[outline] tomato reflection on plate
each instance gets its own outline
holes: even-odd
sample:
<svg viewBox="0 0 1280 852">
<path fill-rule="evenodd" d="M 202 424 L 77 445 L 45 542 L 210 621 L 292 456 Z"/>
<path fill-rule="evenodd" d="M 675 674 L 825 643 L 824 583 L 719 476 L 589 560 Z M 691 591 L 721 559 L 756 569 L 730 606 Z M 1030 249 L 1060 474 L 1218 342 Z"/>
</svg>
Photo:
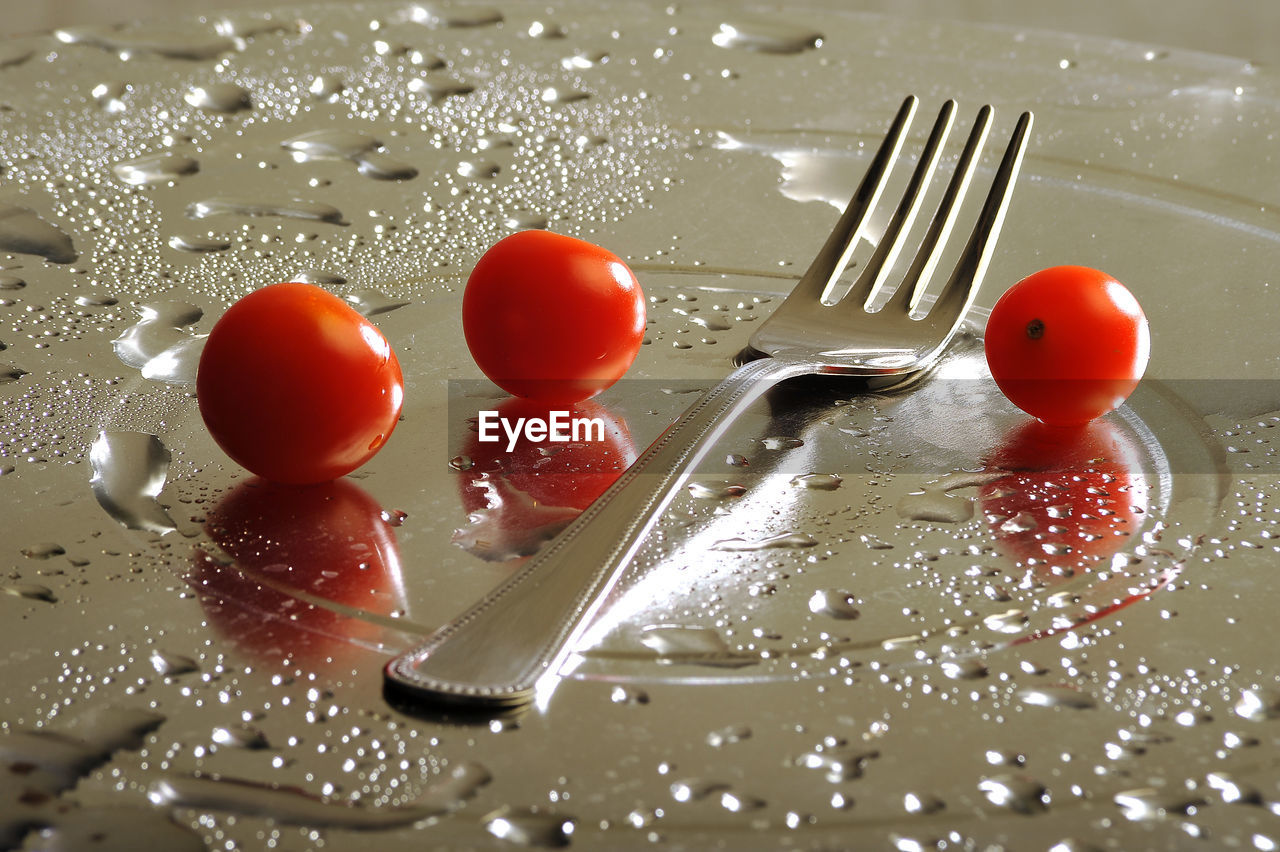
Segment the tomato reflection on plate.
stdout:
<svg viewBox="0 0 1280 852">
<path fill-rule="evenodd" d="M 225 638 L 261 660 L 289 660 L 315 667 L 353 661 L 363 654 L 362 648 L 378 649 L 393 630 L 384 623 L 404 609 L 398 549 L 394 533 L 377 502 L 354 482 L 343 478 L 312 486 L 289 486 L 253 478 L 230 491 L 207 516 L 206 531 L 221 554 L 199 551 L 187 580 L 199 591 L 210 624 Z"/>
<path fill-rule="evenodd" d="M 1129 544 L 1143 526 L 1149 503 L 1149 487 L 1142 474 L 1139 452 L 1132 440 L 1108 420 L 1096 420 L 1077 427 L 1050 426 L 1031 419 L 1010 432 L 987 460 L 989 468 L 1010 472 L 980 488 L 979 501 L 1001 554 L 1027 568 L 1030 581 L 1047 586 L 1104 562 Z"/>
<path fill-rule="evenodd" d="M 568 442 L 533 442 L 522 436 L 510 450 L 505 433 L 498 442 L 481 442 L 477 422 L 472 422 L 460 454 L 459 486 L 462 505 L 468 516 L 468 524 L 454 532 L 453 543 L 488 561 L 503 561 L 532 555 L 600 496 L 636 460 L 636 449 L 625 420 L 600 404 L 587 400 L 568 407 L 516 397 L 505 400 L 494 409 L 503 420 L 514 425 L 520 417 L 548 419 L 553 410 L 566 412 L 569 419 L 599 419 L 603 425 L 603 438 Z"/>
</svg>

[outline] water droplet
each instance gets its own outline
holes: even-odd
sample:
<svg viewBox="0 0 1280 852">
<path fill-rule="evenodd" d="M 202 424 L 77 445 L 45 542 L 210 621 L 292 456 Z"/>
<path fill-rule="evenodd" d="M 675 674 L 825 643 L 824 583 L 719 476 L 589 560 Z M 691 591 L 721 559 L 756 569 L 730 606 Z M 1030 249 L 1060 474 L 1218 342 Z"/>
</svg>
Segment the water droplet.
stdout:
<svg viewBox="0 0 1280 852">
<path fill-rule="evenodd" d="M 893 544 L 878 537 L 872 534 L 861 534 L 860 539 L 867 547 L 873 550 L 888 550 L 893 549 Z"/>
<path fill-rule="evenodd" d="M 567 70 L 586 70 L 602 64 L 608 61 L 609 56 L 607 52 L 598 50 L 592 51 L 579 51 L 561 60 L 561 65 Z"/>
<path fill-rule="evenodd" d="M 735 813 L 742 813 L 761 809 L 765 807 L 768 802 L 757 797 L 730 790 L 727 790 L 721 793 L 720 800 L 721 807 L 728 811 Z"/>
<path fill-rule="evenodd" d="M 640 642 L 665 661 L 733 668 L 755 664 L 756 659 L 733 657 L 728 645 L 717 631 L 711 628 L 689 627 L 678 625 L 653 625 L 643 628 Z"/>
<path fill-rule="evenodd" d="M 616 685 L 610 691 L 610 701 L 615 704 L 640 705 L 648 704 L 650 700 L 649 694 L 644 690 L 637 687 Z"/>
<path fill-rule="evenodd" d="M 170 454 L 156 436 L 137 432 L 102 431 L 91 446 L 90 459 L 92 469 L 91 486 L 96 500 L 110 516 L 128 528 L 163 533 L 171 532 L 177 527 L 157 499 L 166 483 Z"/>
<path fill-rule="evenodd" d="M 31 209 L 19 206 L 0 204 L 0 250 L 16 253 L 41 256 L 53 263 L 72 263 L 78 256 L 70 236 L 38 215 Z"/>
<path fill-rule="evenodd" d="M 335 224 L 345 224 L 341 211 L 327 204 L 299 199 L 292 199 L 281 201 L 267 201 L 242 198 L 213 198 L 191 203 L 185 212 L 189 218 L 198 219 L 224 215 L 250 217 L 275 217 L 327 222 Z"/>
<path fill-rule="evenodd" d="M 590 93 L 577 89 L 561 86 L 550 86 L 543 89 L 540 96 L 541 101 L 548 104 L 562 104 L 573 103 L 590 98 Z"/>
<path fill-rule="evenodd" d="M 547 217 L 541 214 L 530 211 L 517 211 L 507 217 L 504 221 L 504 225 L 511 230 L 545 229 L 549 221 Z"/>
<path fill-rule="evenodd" d="M 775 436 L 763 438 L 761 442 L 766 449 L 773 450 L 783 450 L 801 447 L 805 443 L 800 439 L 791 437 Z"/>
<path fill-rule="evenodd" d="M 738 21 L 721 23 L 718 31 L 712 37 L 712 42 L 719 47 L 775 54 L 795 54 L 820 46 L 823 39 L 821 33 L 778 20 Z"/>
<path fill-rule="evenodd" d="M 808 534 L 796 532 L 786 532 L 761 539 L 749 540 L 734 538 L 719 541 L 712 545 L 711 550 L 734 552 L 746 552 L 773 549 L 806 548 L 816 546 L 819 542 Z"/>
<path fill-rule="evenodd" d="M 495 177 L 500 173 L 501 169 L 499 165 L 491 160 L 477 159 L 473 160 L 464 160 L 458 164 L 457 171 L 463 177 L 479 179 L 490 179 Z"/>
<path fill-rule="evenodd" d="M 26 282 L 21 278 L 17 276 L 8 274 L 0 274 L 0 291 L 16 291 L 26 288 Z"/>
<path fill-rule="evenodd" d="M 564 38 L 567 34 L 564 27 L 554 22 L 542 21 L 532 21 L 526 31 L 529 36 L 534 38 L 555 39 Z"/>
<path fill-rule="evenodd" d="M 1028 617 L 1023 610 L 1014 608 L 1001 613 L 991 615 L 984 618 L 983 622 L 986 627 L 991 630 L 1004 633 L 1018 633 L 1022 631 L 1028 622 Z"/>
<path fill-rule="evenodd" d="M 342 297 L 366 318 L 390 312 L 406 306 L 413 303 L 406 300 L 392 298 L 375 289 L 361 289 L 346 294 Z"/>
<path fill-rule="evenodd" d="M 333 101 L 345 90 L 346 86 L 342 80 L 331 74 L 323 74 L 314 77 L 308 87 L 308 92 L 317 99 Z"/>
<path fill-rule="evenodd" d="M 407 20 L 433 28 L 466 28 L 484 26 L 500 23 L 505 19 L 500 11 L 491 7 L 474 7 L 449 4 L 414 4 L 407 12 L 405 16 Z"/>
<path fill-rule="evenodd" d="M 814 592 L 807 605 L 812 613 L 838 619 L 847 620 L 856 619 L 859 615 L 856 598 L 851 593 L 842 590 L 828 589 Z"/>
<path fill-rule="evenodd" d="M 731 329 L 732 325 L 721 318 L 698 315 L 694 315 L 689 317 L 690 322 L 703 328 L 709 331 L 725 331 Z"/>
<path fill-rule="evenodd" d="M 224 746 L 252 750 L 259 750 L 269 748 L 269 743 L 265 734 L 259 730 L 246 724 L 214 728 L 210 739 L 216 744 Z"/>
<path fill-rule="evenodd" d="M 1255 689 L 1249 689 L 1243 691 L 1234 708 L 1234 712 L 1239 716 L 1250 721 L 1260 722 L 1272 719 L 1280 718 L 1280 693 L 1264 693 Z"/>
<path fill-rule="evenodd" d="M 52 603 L 57 602 L 57 598 L 53 590 L 40 584 L 24 583 L 17 583 L 0 586 L 0 593 L 31 600 Z"/>
<path fill-rule="evenodd" d="M 871 760 L 879 757 L 879 752 L 850 745 L 842 745 L 834 747 L 823 747 L 801 755 L 794 760 L 795 765 L 823 772 L 827 781 L 834 784 L 842 783 L 862 777 L 866 764 Z"/>
<path fill-rule="evenodd" d="M 1117 793 L 1113 800 L 1121 809 L 1126 818 L 1133 821 L 1160 819 L 1173 815 L 1185 815 L 1206 804 L 1205 799 L 1186 789 L 1168 788 L 1139 788 Z"/>
<path fill-rule="evenodd" d="M 115 174 L 126 183 L 139 186 L 173 182 L 182 176 L 192 174 L 198 171 L 199 167 L 198 161 L 193 158 L 171 152 L 161 152 L 117 163 L 112 168 Z"/>
<path fill-rule="evenodd" d="M 712 795 L 728 791 L 729 785 L 721 782 L 698 778 L 681 779 L 672 783 L 669 788 L 672 798 L 679 802 L 686 803 L 704 800 Z"/>
<path fill-rule="evenodd" d="M 330 287 L 339 286 L 346 283 L 346 278 L 338 274 L 314 268 L 300 270 L 289 276 L 288 280 L 292 282 L 313 284 L 324 287 Z"/>
<path fill-rule="evenodd" d="M 189 235 L 176 235 L 169 238 L 168 245 L 174 249 L 193 253 L 214 252 L 226 250 L 232 244 L 226 240 L 209 236 Z"/>
<path fill-rule="evenodd" d="M 1066 686 L 1029 687 L 1018 692 L 1018 696 L 1022 703 L 1033 706 L 1050 707 L 1059 707 L 1071 709 L 1090 709 L 1097 706 L 1096 698 L 1073 687 Z"/>
<path fill-rule="evenodd" d="M 930 794 L 908 793 L 904 795 L 904 809 L 909 813 L 921 815 L 927 815 L 939 812 L 945 808 L 945 802 L 938 797 Z"/>
<path fill-rule="evenodd" d="M 834 491 L 838 489 L 842 482 L 842 478 L 836 474 L 810 473 L 793 477 L 790 481 L 791 485 L 811 490 Z"/>
<path fill-rule="evenodd" d="M 415 167 L 398 161 L 382 153 L 383 143 L 376 138 L 365 134 L 343 129 L 324 129 L 298 135 L 282 142 L 282 146 L 291 152 L 294 159 L 300 163 L 319 160 L 343 160 L 353 162 L 361 175 L 381 180 L 407 180 L 417 175 L 419 171 Z"/>
<path fill-rule="evenodd" d="M 738 743 L 750 738 L 753 730 L 746 726 L 730 726 L 710 733 L 707 737 L 708 745 L 718 748 Z"/>
<path fill-rule="evenodd" d="M 113 341 L 113 348 L 118 358 L 126 365 L 139 369 L 145 378 L 176 384 L 194 384 L 199 360 L 207 335 L 193 333 L 188 327 L 199 320 L 204 312 L 198 307 L 179 301 L 158 301 L 144 304 L 138 307 L 142 318 Z"/>
<path fill-rule="evenodd" d="M 0 69 L 18 66 L 30 59 L 34 51 L 20 42 L 6 44 L 0 44 Z"/>
<path fill-rule="evenodd" d="M 429 78 L 413 78 L 407 85 L 407 90 L 412 94 L 425 96 L 433 101 L 441 101 L 447 98 L 466 95 L 474 91 L 474 86 L 457 80 Z"/>
<path fill-rule="evenodd" d="M 960 660 L 948 660 L 939 665 L 945 677 L 956 680 L 974 680 L 981 679 L 987 676 L 989 672 L 987 667 L 980 659 L 971 658 Z"/>
<path fill-rule="evenodd" d="M 193 86 L 184 96 L 184 100 L 192 106 L 213 112 L 230 113 L 251 108 L 252 104 L 249 92 L 241 86 L 226 81 Z"/>
<path fill-rule="evenodd" d="M 91 95 L 100 106 L 109 113 L 117 114 L 128 109 L 123 97 L 132 89 L 127 83 L 120 81 L 100 83 L 91 90 Z"/>
<path fill-rule="evenodd" d="M 498 838 L 518 846 L 545 848 L 557 848 L 568 846 L 575 827 L 574 819 L 530 809 L 513 809 L 505 807 L 483 818 L 482 822 L 488 832 Z"/>
<path fill-rule="evenodd" d="M 65 555 L 66 551 L 61 545 L 55 542 L 42 542 L 37 544 L 22 548 L 21 553 L 28 558 L 40 560 L 45 560 L 50 559 L 56 556 Z"/>
<path fill-rule="evenodd" d="M 87 45 L 113 52 L 125 60 L 141 55 L 152 55 L 192 61 L 213 59 L 236 48 L 234 42 L 227 38 L 202 32 L 197 28 L 189 28 L 179 31 L 154 30 L 145 28 L 119 30 L 93 26 L 57 29 L 53 35 L 61 43 Z"/>
<path fill-rule="evenodd" d="M 1024 775 L 1003 775 L 981 780 L 978 787 L 992 804 L 1026 814 L 1033 814 L 1047 809 L 1049 798 L 1047 789 L 1041 782 Z"/>
<path fill-rule="evenodd" d="M 1035 517 L 1028 512 L 1020 512 L 999 525 L 1000 532 L 1011 533 L 1015 533 L 1028 532 L 1034 530 L 1038 527 L 1038 523 Z"/>
<path fill-rule="evenodd" d="M 6 384 L 18 381 L 24 376 L 29 375 L 28 371 L 22 369 L 14 365 L 0 365 L 0 385 Z"/>
<path fill-rule="evenodd" d="M 747 489 L 743 486 L 722 480 L 717 481 L 697 481 L 689 483 L 687 488 L 691 496 L 700 499 L 713 499 L 717 500 L 738 497 L 745 493 Z"/>
<path fill-rule="evenodd" d="M 150 654 L 149 660 L 154 670 L 162 676 L 172 677 L 199 671 L 199 665 L 196 660 L 190 657 L 157 649 Z"/>
<path fill-rule="evenodd" d="M 281 33 L 295 33 L 299 31 L 299 26 L 296 20 L 287 15 L 282 15 L 271 11 L 237 10 L 236 12 L 224 15 L 214 22 L 214 29 L 220 35 L 232 38 L 240 42 L 246 41 L 263 35 Z"/>
</svg>

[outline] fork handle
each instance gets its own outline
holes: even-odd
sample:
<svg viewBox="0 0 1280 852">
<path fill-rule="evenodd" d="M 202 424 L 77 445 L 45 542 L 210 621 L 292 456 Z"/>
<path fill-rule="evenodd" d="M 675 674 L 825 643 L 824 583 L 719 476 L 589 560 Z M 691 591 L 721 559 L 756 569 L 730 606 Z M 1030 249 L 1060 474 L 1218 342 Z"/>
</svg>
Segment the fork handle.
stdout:
<svg viewBox="0 0 1280 852">
<path fill-rule="evenodd" d="M 538 554 L 459 617 L 430 636 L 425 643 L 392 660 L 385 669 L 388 686 L 420 700 L 468 705 L 477 709 L 509 708 L 531 702 L 540 679 L 554 677 L 645 539 L 688 476 L 714 446 L 734 419 L 778 382 L 814 371 L 813 366 L 766 358 L 740 367 L 704 395 L 655 441 L 619 479 Z"/>
</svg>

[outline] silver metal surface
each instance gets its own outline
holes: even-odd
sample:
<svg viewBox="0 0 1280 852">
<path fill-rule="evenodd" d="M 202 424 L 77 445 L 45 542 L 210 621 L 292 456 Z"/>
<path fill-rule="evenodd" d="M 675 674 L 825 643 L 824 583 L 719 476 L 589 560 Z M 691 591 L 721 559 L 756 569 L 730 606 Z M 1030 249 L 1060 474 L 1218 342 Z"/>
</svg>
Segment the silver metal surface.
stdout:
<svg viewBox="0 0 1280 852">
<path fill-rule="evenodd" d="M 982 109 L 941 202 L 906 274 L 885 306 L 873 314 L 865 309 L 891 272 L 931 179 L 952 122 L 954 101 L 943 105 L 906 188 L 873 255 L 834 306 L 823 303 L 850 260 L 897 159 L 919 100 L 911 95 L 902 104 L 859 187 L 824 246 L 790 294 L 753 332 L 749 348 L 764 359 L 742 366 L 702 396 L 619 479 L 530 562 L 420 646 L 387 664 L 388 685 L 416 699 L 502 708 L 533 701 L 540 690 L 545 703 L 562 666 L 663 513 L 705 456 L 723 441 L 735 419 L 780 381 L 808 375 L 900 377 L 929 369 L 953 337 L 976 294 L 998 238 L 1025 149 L 1032 116 L 1025 112 L 1016 126 L 965 251 L 925 317 L 912 316 L 947 239 L 990 125 L 991 107 Z"/>
<path fill-rule="evenodd" d="M 84 28 L 0 44 L 0 765 L 0 848 L 506 850 L 517 844 L 594 849 L 1261 849 L 1280 841 L 1280 671 L 1273 648 L 1280 490 L 1275 324 L 1280 76 L 1267 66 L 1156 45 L 841 11 L 832 3 L 561 3 L 315 5 L 193 20 L 185 27 Z M 404 705 L 384 692 L 384 662 L 418 645 L 518 570 L 731 366 L 816 254 L 906 93 L 1037 115 L 1016 195 L 970 317 L 936 367 L 909 388 L 856 389 L 829 377 L 780 383 L 737 418 L 678 492 L 584 634 L 547 703 L 498 719 Z M 395 348 L 407 376 L 405 417 L 384 449 L 359 473 L 319 490 L 265 488 L 227 460 L 204 431 L 188 383 L 203 333 L 243 293 L 288 277 L 318 281 L 370 315 Z M 614 425 L 600 453 L 485 450 L 467 421 L 508 403 L 471 364 L 457 317 L 467 272 L 487 247 L 516 228 L 542 226 L 594 241 L 628 259 L 650 300 L 647 342 L 625 380 L 590 403 Z M 1049 441 L 994 388 L 982 357 L 983 321 L 1004 286 L 1059 262 L 1095 266 L 1126 282 L 1153 328 L 1149 373 L 1128 403 L 1068 445 Z M 981 158 L 973 181 L 988 183 L 999 163 Z M 928 143 L 923 131 L 903 139 L 907 157 Z M 981 197 L 963 203 L 958 221 L 974 221 Z M 855 273 L 875 250 L 862 241 L 853 254 Z"/>
</svg>

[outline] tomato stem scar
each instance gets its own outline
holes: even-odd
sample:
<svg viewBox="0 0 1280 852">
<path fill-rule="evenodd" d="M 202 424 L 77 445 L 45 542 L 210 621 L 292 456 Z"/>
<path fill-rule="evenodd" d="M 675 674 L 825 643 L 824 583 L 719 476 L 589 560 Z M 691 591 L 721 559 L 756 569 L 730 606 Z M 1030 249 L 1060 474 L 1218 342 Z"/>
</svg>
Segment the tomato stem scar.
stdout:
<svg viewBox="0 0 1280 852">
<path fill-rule="evenodd" d="M 1037 318 L 1028 322 L 1026 328 L 1027 337 L 1031 339 L 1039 339 L 1043 336 L 1045 328 L 1044 322 L 1041 319 Z"/>
</svg>

